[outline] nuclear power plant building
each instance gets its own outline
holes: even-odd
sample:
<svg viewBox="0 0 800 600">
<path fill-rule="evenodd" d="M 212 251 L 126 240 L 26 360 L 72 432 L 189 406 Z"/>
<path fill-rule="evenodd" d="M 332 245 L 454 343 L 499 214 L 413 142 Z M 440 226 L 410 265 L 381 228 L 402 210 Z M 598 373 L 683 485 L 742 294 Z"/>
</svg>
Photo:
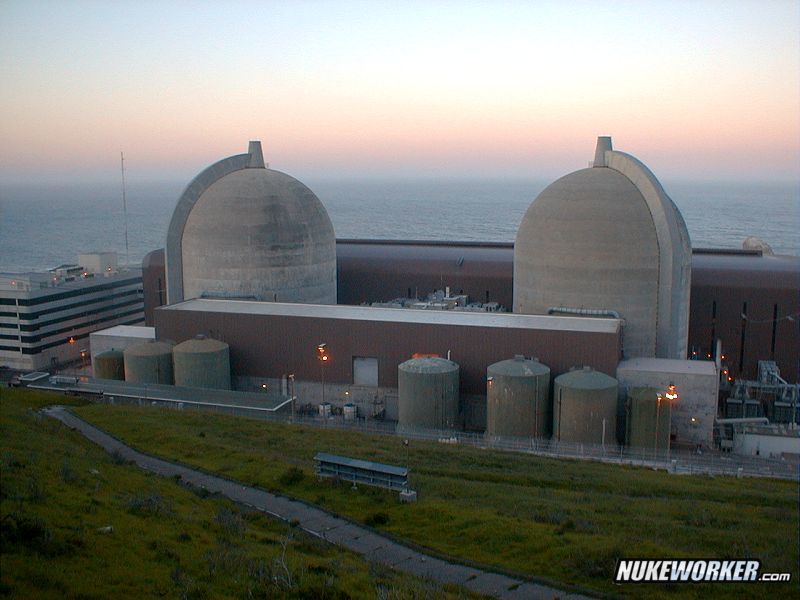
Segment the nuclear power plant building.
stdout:
<svg viewBox="0 0 800 600">
<path fill-rule="evenodd" d="M 357 402 L 365 417 L 404 418 L 403 427 L 450 422 L 456 428 L 520 435 L 553 436 L 578 443 L 604 443 L 638 434 L 625 426 L 622 408 L 629 393 L 637 415 L 650 415 L 651 399 L 625 382 L 660 390 L 664 377 L 644 374 L 619 380 L 618 364 L 638 358 L 669 361 L 670 403 L 683 387 L 693 397 L 672 410 L 672 444 L 710 445 L 719 384 L 756 373 L 759 361 L 773 361 L 787 379 L 797 380 L 799 338 L 796 323 L 771 316 L 797 313 L 800 258 L 768 256 L 761 250 L 692 250 L 684 219 L 651 171 L 635 157 L 612 149 L 610 138 L 600 137 L 591 167 L 563 176 L 540 193 L 523 218 L 514 244 L 361 240 L 336 240 L 327 211 L 304 184 L 265 165 L 260 144 L 252 141 L 248 152 L 213 164 L 194 179 L 178 201 L 168 232 L 166 253 L 154 251 L 143 261 L 145 313 L 160 339 L 181 343 L 201 335 L 228 345 L 232 389 L 252 391 L 263 385 L 297 397 L 300 403 Z M 573 382 L 603 381 L 603 403 Z M 699 370 L 681 367 L 687 358 L 708 362 Z M 434 383 L 442 364 L 447 366 L 447 387 Z M 420 370 L 414 359 L 439 358 Z M 552 396 L 555 381 L 560 382 L 560 402 Z M 746 283 L 770 280 L 765 290 Z M 613 393 L 619 394 L 615 423 Z"/>
<path fill-rule="evenodd" d="M 229 157 L 208 167 L 189 184 L 178 201 L 168 228 L 166 251 L 167 295 L 170 304 L 184 299 L 204 297 L 324 304 L 336 304 L 336 250 L 334 230 L 327 212 L 317 197 L 303 184 L 290 176 L 265 167 L 260 141 L 250 142 L 248 153 Z"/>
</svg>

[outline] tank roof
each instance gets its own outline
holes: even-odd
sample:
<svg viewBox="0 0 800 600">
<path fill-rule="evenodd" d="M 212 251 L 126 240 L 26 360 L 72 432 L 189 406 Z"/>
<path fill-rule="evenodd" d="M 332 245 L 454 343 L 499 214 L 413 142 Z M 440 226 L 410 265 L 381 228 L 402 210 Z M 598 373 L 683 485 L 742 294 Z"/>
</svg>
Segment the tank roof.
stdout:
<svg viewBox="0 0 800 600">
<path fill-rule="evenodd" d="M 456 363 L 447 359 L 436 357 L 421 357 L 411 359 L 400 364 L 399 368 L 407 372 L 422 373 L 438 373 L 451 372 L 459 369 L 459 365 Z"/>
<path fill-rule="evenodd" d="M 165 354 L 172 354 L 172 345 L 162 341 L 150 341 L 130 346 L 124 350 L 124 354 L 135 356 L 149 356 Z"/>
<path fill-rule="evenodd" d="M 491 364 L 486 371 L 493 375 L 500 375 L 518 377 L 533 377 L 550 373 L 550 368 L 536 360 L 514 357 L 516 358 L 501 361 Z"/>
<path fill-rule="evenodd" d="M 618 380 L 598 371 L 593 370 L 589 366 L 558 375 L 555 380 L 556 384 L 573 388 L 588 389 L 605 389 L 617 386 Z"/>
<path fill-rule="evenodd" d="M 194 338 L 180 343 L 174 347 L 174 353 L 207 353 L 216 352 L 229 348 L 228 344 L 219 340 L 208 338 L 201 338 L 203 339 Z"/>
</svg>

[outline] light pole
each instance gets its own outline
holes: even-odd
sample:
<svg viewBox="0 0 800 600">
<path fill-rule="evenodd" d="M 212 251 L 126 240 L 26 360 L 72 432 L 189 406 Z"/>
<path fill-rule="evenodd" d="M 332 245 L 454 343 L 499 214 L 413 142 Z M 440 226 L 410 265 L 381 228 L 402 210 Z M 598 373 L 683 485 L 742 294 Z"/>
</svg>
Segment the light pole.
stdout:
<svg viewBox="0 0 800 600">
<path fill-rule="evenodd" d="M 654 458 L 656 457 L 658 445 L 659 427 L 660 405 L 663 398 L 662 394 L 657 394 L 657 403 L 656 418 L 654 436 Z"/>
<path fill-rule="evenodd" d="M 295 374 L 289 374 L 288 377 L 290 388 L 291 416 L 292 423 L 294 421 L 295 411 L 295 396 L 294 392 Z"/>
<path fill-rule="evenodd" d="M 322 404 L 326 403 L 325 402 L 325 374 L 324 368 L 326 363 L 329 359 L 329 356 L 327 352 L 327 347 L 326 343 L 321 343 L 317 345 L 317 357 L 320 362 L 321 372 L 322 398 Z"/>
</svg>

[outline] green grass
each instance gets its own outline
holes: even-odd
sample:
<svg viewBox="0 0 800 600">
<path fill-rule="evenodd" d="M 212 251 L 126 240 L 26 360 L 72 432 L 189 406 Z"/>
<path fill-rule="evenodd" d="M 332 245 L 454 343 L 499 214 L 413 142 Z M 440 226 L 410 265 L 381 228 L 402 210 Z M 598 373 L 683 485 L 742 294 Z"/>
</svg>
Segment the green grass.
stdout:
<svg viewBox="0 0 800 600">
<path fill-rule="evenodd" d="M 332 546 L 257 512 L 243 510 L 225 499 L 186 487 L 179 480 L 156 477 L 109 455 L 63 425 L 36 412 L 43 404 L 70 403 L 70 398 L 29 391 L 0 389 L 0 597 L 29 598 L 300 598 L 453 598 L 465 596 L 459 589 L 439 586 L 371 565 L 354 554 Z"/>
<path fill-rule="evenodd" d="M 147 408 L 97 405 L 76 408 L 76 413 L 143 450 L 302 499 L 377 528 L 435 552 L 523 574 L 631 597 L 779 596 L 795 590 L 798 574 L 798 483 L 765 479 L 671 475 L 646 469 L 568 460 L 554 460 L 519 454 L 412 441 L 408 457 L 419 502 L 411 506 L 398 503 L 396 494 L 378 489 L 320 482 L 313 475 L 313 456 L 318 450 L 400 465 L 407 461 L 400 438 L 297 426 L 194 412 L 178 412 Z M 614 586 L 610 581 L 618 557 L 761 559 L 765 572 L 792 572 L 791 584 L 719 584 L 671 586 Z"/>
</svg>

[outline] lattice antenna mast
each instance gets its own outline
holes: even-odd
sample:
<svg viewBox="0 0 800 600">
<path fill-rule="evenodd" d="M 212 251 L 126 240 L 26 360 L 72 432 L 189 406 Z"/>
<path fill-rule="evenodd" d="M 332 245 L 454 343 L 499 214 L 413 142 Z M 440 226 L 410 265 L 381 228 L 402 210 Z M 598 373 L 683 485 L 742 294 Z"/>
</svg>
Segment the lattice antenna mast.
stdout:
<svg viewBox="0 0 800 600">
<path fill-rule="evenodd" d="M 128 235 L 127 212 L 126 193 L 125 176 L 124 155 L 122 151 L 120 152 L 121 160 L 121 169 L 122 191 L 123 212 L 124 222 L 125 252 L 125 266 L 127 267 L 129 263 L 129 248 Z"/>
</svg>

